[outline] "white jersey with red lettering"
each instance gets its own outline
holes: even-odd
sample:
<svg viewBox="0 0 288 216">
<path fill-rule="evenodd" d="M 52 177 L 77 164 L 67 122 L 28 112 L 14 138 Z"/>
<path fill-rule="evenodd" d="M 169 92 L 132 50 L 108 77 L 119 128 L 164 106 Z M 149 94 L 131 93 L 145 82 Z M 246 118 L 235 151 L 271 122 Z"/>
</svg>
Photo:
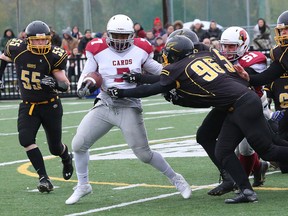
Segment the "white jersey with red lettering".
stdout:
<svg viewBox="0 0 288 216">
<path fill-rule="evenodd" d="M 162 65 L 153 59 L 153 48 L 147 40 L 142 38 L 135 38 L 132 46 L 124 52 L 117 52 L 108 46 L 105 39 L 95 38 L 86 45 L 86 52 L 87 60 L 80 78 L 78 82 L 78 89 L 80 88 L 83 79 L 87 73 L 97 71 L 102 75 L 103 81 L 101 88 L 101 93 L 97 97 L 101 99 L 101 101 L 110 106 L 133 107 L 139 107 L 140 99 L 133 98 L 113 99 L 106 93 L 108 88 L 115 87 L 121 89 L 136 88 L 136 83 L 128 83 L 121 78 L 124 73 L 141 73 L 143 69 L 149 73 L 159 76 L 162 69 Z"/>
</svg>

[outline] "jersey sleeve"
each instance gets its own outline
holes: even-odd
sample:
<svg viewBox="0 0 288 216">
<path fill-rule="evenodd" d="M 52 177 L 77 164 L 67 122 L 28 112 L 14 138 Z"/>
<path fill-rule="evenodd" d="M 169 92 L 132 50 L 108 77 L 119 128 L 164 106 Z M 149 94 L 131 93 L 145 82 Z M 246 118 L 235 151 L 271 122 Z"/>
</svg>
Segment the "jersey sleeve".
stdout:
<svg viewBox="0 0 288 216">
<path fill-rule="evenodd" d="M 53 46 L 52 47 L 53 63 L 53 70 L 66 70 L 67 60 L 68 56 L 65 50 L 59 47 Z"/>
<path fill-rule="evenodd" d="M 4 50 L 4 55 L 8 57 L 13 60 L 15 56 L 15 51 L 17 51 L 18 47 L 23 46 L 24 41 L 20 39 L 16 38 L 12 38 L 14 39 L 10 39 L 7 43 Z"/>
</svg>

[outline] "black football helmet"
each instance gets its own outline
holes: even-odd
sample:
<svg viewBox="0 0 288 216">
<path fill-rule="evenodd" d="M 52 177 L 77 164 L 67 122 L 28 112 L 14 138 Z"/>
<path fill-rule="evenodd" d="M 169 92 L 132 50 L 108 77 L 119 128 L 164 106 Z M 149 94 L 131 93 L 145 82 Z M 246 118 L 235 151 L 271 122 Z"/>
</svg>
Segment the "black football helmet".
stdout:
<svg viewBox="0 0 288 216">
<path fill-rule="evenodd" d="M 285 11 L 279 16 L 277 20 L 277 24 L 275 28 L 275 36 L 274 38 L 276 42 L 276 44 L 282 47 L 284 47 L 288 46 L 288 34 L 284 35 L 281 35 L 281 31 L 284 29 L 288 29 L 288 10 L 286 11 Z"/>
<path fill-rule="evenodd" d="M 188 56 L 193 53 L 194 45 L 192 41 L 190 39 L 183 35 L 175 35 L 175 36 L 168 39 L 163 50 L 163 54 L 162 56 L 165 64 L 167 65 L 167 64 L 176 62 Z"/>
<path fill-rule="evenodd" d="M 192 41 L 194 45 L 199 44 L 199 39 L 195 32 L 192 31 L 192 30 L 184 28 L 180 29 L 178 29 L 174 31 L 169 35 L 168 40 L 176 35 L 183 35 L 187 37 Z"/>
<path fill-rule="evenodd" d="M 33 53 L 34 54 L 41 55 L 46 54 L 50 51 L 51 47 L 51 41 L 50 30 L 49 26 L 45 23 L 37 20 L 38 21 L 34 21 L 29 24 L 28 25 L 25 30 L 26 35 L 28 44 L 27 49 Z M 45 45 L 39 45 L 33 44 L 32 40 L 45 40 L 47 41 Z"/>
</svg>

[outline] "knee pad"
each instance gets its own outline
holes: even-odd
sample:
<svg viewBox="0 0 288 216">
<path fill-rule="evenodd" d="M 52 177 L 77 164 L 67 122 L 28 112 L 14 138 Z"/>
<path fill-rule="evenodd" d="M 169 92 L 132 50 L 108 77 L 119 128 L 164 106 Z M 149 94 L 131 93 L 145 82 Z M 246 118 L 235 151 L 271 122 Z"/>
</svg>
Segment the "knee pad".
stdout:
<svg viewBox="0 0 288 216">
<path fill-rule="evenodd" d="M 35 144 L 36 140 L 33 138 L 31 138 L 35 136 L 29 135 L 29 133 L 25 133 L 24 131 L 21 132 L 19 131 L 18 137 L 20 145 L 24 147 L 25 148 L 32 144 Z"/>
<path fill-rule="evenodd" d="M 51 154 L 56 156 L 60 156 L 62 153 L 64 149 L 64 147 L 62 143 L 61 142 L 56 145 L 49 145 L 49 149 Z"/>
<path fill-rule="evenodd" d="M 151 160 L 153 156 L 153 154 L 150 148 L 149 147 L 147 148 L 142 148 L 132 149 L 136 157 L 141 161 L 145 163 L 149 163 Z"/>
<path fill-rule="evenodd" d="M 72 151 L 76 152 L 80 151 L 81 147 L 83 147 L 85 143 L 85 140 L 83 136 L 76 133 L 77 134 L 73 137 L 72 142 Z"/>
</svg>

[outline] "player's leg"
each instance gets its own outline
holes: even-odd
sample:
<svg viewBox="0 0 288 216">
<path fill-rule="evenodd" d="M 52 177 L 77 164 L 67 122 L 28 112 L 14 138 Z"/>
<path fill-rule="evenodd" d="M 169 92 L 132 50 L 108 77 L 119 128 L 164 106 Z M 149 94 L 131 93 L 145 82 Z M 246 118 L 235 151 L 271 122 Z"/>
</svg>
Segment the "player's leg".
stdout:
<svg viewBox="0 0 288 216">
<path fill-rule="evenodd" d="M 149 146 L 145 127 L 141 111 L 136 108 L 125 108 L 123 109 L 119 109 L 119 115 L 121 118 L 119 122 L 119 126 L 124 136 L 127 143 L 139 160 L 145 163 L 149 164 L 159 171 L 164 174 L 177 189 L 185 199 L 190 198 L 192 190 L 191 190 L 190 186 L 183 177 L 183 176 L 175 172 L 168 163 L 162 156 L 162 155 L 157 152 L 151 150 Z M 126 117 L 129 116 L 129 118 Z"/>
<path fill-rule="evenodd" d="M 239 145 L 239 150 L 240 154 L 239 155 L 239 159 L 248 177 L 253 171 L 254 178 L 253 187 L 258 187 L 264 184 L 265 179 L 265 175 L 270 165 L 270 163 L 265 161 L 261 161 L 258 155 L 251 147 L 248 143 L 246 137 Z"/>
<path fill-rule="evenodd" d="M 203 147 L 212 161 L 220 171 L 220 176 L 221 180 L 222 180 L 218 186 L 208 191 L 208 195 L 216 196 L 220 196 L 236 189 L 236 185 L 234 181 L 228 172 L 224 170 L 222 166 L 217 160 L 215 156 L 215 150 L 216 142 L 225 118 L 226 119 L 227 111 L 214 108 L 208 114 L 203 121 L 201 125 L 197 131 L 196 139 L 199 144 Z"/>
<path fill-rule="evenodd" d="M 31 104 L 21 103 L 19 107 L 18 122 L 17 121 L 18 130 L 19 134 L 18 135 L 19 141 L 21 146 L 23 146 L 29 159 L 37 173 L 39 177 L 39 181 L 38 190 L 41 192 L 49 192 L 53 190 L 53 186 L 47 174 L 42 154 L 40 150 L 36 144 L 36 135 L 39 128 L 41 124 L 38 108 L 36 106 L 30 116 L 29 112 L 31 109 Z"/>
<path fill-rule="evenodd" d="M 84 117 L 78 127 L 75 135 L 72 141 L 72 147 L 74 154 L 74 160 L 78 182 L 75 188 L 73 194 L 64 202 L 67 204 L 74 204 L 78 202 L 82 197 L 87 195 L 92 192 L 92 188 L 89 182 L 89 169 L 88 171 L 89 154 L 88 150 L 96 141 L 110 130 L 113 126 L 113 124 L 109 123 L 110 115 L 109 107 L 102 105 L 89 111 Z"/>
<path fill-rule="evenodd" d="M 40 113 L 42 121 L 42 125 L 45 131 L 48 144 L 49 148 L 51 154 L 61 157 L 63 166 L 62 173 L 63 177 L 65 180 L 69 180 L 72 176 L 73 172 L 73 165 L 72 160 L 73 156 L 69 152 L 68 147 L 64 144 L 63 144 L 61 140 L 62 136 L 62 122 L 63 110 L 62 105 L 60 99 L 58 99 L 53 102 L 48 104 L 38 105 L 39 109 L 41 109 Z"/>
</svg>

